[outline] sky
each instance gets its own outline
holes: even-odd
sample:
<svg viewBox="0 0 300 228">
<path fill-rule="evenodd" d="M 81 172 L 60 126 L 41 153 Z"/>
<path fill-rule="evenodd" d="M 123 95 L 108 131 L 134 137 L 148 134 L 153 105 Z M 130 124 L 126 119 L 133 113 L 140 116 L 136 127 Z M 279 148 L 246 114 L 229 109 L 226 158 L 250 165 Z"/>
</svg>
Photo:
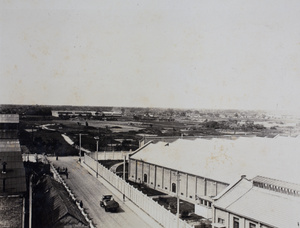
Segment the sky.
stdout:
<svg viewBox="0 0 300 228">
<path fill-rule="evenodd" d="M 82 1 L 76 0 L 2 0 L 0 4 L 0 104 L 79 105 L 88 106 L 157 107 L 169 108 L 277 110 L 300 111 L 300 88 L 300 1 L 296 0 L 163 0 L 155 1 L 117 0 L 113 1 L 91 0 Z"/>
</svg>

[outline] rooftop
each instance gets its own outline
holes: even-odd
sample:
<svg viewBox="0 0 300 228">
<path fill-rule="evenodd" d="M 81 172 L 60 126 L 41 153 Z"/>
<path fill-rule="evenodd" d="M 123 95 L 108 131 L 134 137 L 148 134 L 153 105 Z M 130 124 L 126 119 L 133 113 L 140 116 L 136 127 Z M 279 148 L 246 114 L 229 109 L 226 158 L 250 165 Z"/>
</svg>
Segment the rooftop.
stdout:
<svg viewBox="0 0 300 228">
<path fill-rule="evenodd" d="M 287 182 L 285 181 L 277 180 L 270 178 L 260 176 L 256 176 L 258 177 L 253 178 L 253 182 L 261 183 L 270 185 L 277 186 L 289 189 L 295 190 L 300 192 L 300 184 L 296 184 Z"/>
<path fill-rule="evenodd" d="M 22 227 L 22 223 L 23 205 L 23 199 L 19 197 L 0 197 L 0 227 Z"/>
<path fill-rule="evenodd" d="M 42 223 L 41 225 L 52 227 L 60 225 L 59 227 L 89 227 L 89 225 L 74 202 L 70 198 L 67 192 L 62 184 L 56 181 L 52 178 L 48 176 L 44 176 L 38 183 L 37 185 L 40 190 L 41 196 L 42 201 L 37 201 L 44 210 L 39 211 L 40 219 Z"/>
<path fill-rule="evenodd" d="M 22 158 L 21 152 L 21 148 L 18 139 L 12 140 L 6 140 L 0 139 L 0 194 L 16 194 L 23 193 L 26 191 L 26 187 L 25 170 Z M 6 172 L 2 174 L 3 165 L 4 161 L 6 164 Z"/>
<path fill-rule="evenodd" d="M 0 123 L 19 123 L 19 115 L 17 114 L 0 114 Z"/>
<path fill-rule="evenodd" d="M 18 139 L 0 139 L 0 153 L 3 152 L 21 152 L 21 149 L 20 144 Z"/>
<path fill-rule="evenodd" d="M 245 217 L 252 220 L 260 222 L 264 224 L 276 227 L 281 227 L 298 228 L 298 224 L 300 220 L 300 198 L 256 187 L 254 187 L 250 181 L 246 179 L 243 179 L 239 182 L 228 191 L 218 200 L 214 204 L 215 208 L 220 208 L 227 211 L 237 215 Z"/>
<path fill-rule="evenodd" d="M 159 142 L 154 144 L 149 144 L 139 150 L 130 158 L 180 171 L 230 184 L 236 181 L 240 176 L 245 174 L 250 178 L 260 175 L 297 184 L 300 184 L 300 179 L 298 174 L 300 173 L 300 139 L 288 137 L 265 138 L 253 137 L 242 137 L 234 139 L 219 138 L 207 139 L 202 138 L 191 140 L 179 139 L 172 143 Z"/>
</svg>

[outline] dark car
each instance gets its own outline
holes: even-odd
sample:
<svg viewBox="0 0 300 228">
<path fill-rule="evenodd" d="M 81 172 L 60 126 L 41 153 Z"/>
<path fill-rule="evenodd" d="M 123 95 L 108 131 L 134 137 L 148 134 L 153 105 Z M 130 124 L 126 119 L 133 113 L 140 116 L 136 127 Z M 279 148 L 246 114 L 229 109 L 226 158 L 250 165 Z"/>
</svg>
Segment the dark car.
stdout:
<svg viewBox="0 0 300 228">
<path fill-rule="evenodd" d="M 106 212 L 108 211 L 115 212 L 117 211 L 119 207 L 119 203 L 114 200 L 112 195 L 103 195 L 101 200 L 100 202 L 100 206 L 104 208 Z"/>
</svg>

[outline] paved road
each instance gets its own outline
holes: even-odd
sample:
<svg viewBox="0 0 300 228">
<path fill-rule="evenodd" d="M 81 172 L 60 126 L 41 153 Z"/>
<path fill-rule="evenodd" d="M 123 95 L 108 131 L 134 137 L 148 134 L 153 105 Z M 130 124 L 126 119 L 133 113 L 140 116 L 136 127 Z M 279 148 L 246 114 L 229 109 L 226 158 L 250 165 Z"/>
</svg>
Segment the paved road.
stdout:
<svg viewBox="0 0 300 228">
<path fill-rule="evenodd" d="M 125 228 L 129 227 L 132 228 L 144 228 L 151 227 L 143 220 L 136 214 L 124 203 L 115 197 L 116 201 L 118 201 L 120 205 L 120 209 L 118 213 L 105 212 L 104 209 L 99 206 L 99 202 L 102 194 L 112 194 L 107 188 L 94 177 L 90 174 L 83 168 L 82 168 L 78 162 L 78 157 L 60 157 L 57 162 L 54 157 L 50 157 L 49 159 L 55 166 L 66 167 L 68 168 L 69 175 L 69 179 L 66 179 L 64 175 L 62 175 L 66 182 L 69 187 L 75 195 L 78 200 L 82 200 L 83 204 L 83 207 L 87 209 L 86 211 L 89 215 L 96 227 L 112 228 L 116 228 L 120 227 Z"/>
</svg>

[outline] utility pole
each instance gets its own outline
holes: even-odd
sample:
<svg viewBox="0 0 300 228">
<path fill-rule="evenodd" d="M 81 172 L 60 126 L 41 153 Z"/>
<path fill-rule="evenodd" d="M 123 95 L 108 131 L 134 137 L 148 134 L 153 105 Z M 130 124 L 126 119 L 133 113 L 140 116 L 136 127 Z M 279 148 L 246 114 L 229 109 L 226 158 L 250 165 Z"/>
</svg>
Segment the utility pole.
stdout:
<svg viewBox="0 0 300 228">
<path fill-rule="evenodd" d="M 29 182 L 30 182 L 29 185 L 30 183 L 29 190 L 29 228 L 32 228 L 32 174 L 31 174 Z"/>
<path fill-rule="evenodd" d="M 96 166 L 96 176 L 98 179 L 98 149 L 99 137 L 95 137 L 96 141 L 96 163 L 97 161 Z"/>
<path fill-rule="evenodd" d="M 178 171 L 177 172 L 176 174 L 177 178 L 177 212 L 176 216 L 177 220 L 177 228 L 179 228 L 179 211 L 180 201 L 179 197 L 180 185 L 180 175 Z"/>
<path fill-rule="evenodd" d="M 126 170 L 125 172 L 126 159 L 126 155 L 124 155 L 123 168 L 123 179 L 125 182 L 125 174 Z"/>
<path fill-rule="evenodd" d="M 81 133 L 79 133 L 79 149 L 80 163 L 81 161 Z"/>
<path fill-rule="evenodd" d="M 124 155 L 123 170 L 123 178 L 124 182 L 123 187 L 123 202 L 125 202 L 125 183 L 126 179 L 125 172 L 126 158 L 126 154 Z"/>
</svg>

